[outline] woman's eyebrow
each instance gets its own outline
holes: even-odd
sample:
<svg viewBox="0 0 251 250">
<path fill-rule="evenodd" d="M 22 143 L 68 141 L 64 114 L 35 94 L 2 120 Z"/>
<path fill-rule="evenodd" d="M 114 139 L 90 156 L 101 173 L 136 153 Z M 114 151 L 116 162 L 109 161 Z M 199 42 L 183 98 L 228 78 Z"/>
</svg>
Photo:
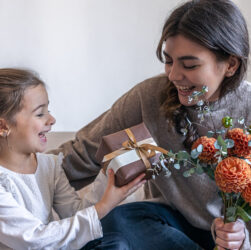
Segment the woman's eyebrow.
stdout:
<svg viewBox="0 0 251 250">
<path fill-rule="evenodd" d="M 188 56 L 184 56 L 178 57 L 178 60 L 199 60 L 199 58 L 191 55 L 186 55 Z M 170 57 L 171 59 L 171 56 L 165 51 L 163 51 L 163 53 L 166 57 Z"/>
</svg>

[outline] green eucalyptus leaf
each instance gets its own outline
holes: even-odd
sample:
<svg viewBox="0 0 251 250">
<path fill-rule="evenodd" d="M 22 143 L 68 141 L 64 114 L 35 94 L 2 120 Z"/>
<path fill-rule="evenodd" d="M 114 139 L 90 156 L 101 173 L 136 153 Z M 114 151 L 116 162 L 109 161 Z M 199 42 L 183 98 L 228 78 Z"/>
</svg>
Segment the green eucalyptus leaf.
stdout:
<svg viewBox="0 0 251 250">
<path fill-rule="evenodd" d="M 195 169 L 197 168 L 192 168 L 189 170 L 190 174 L 194 174 L 195 173 Z"/>
<path fill-rule="evenodd" d="M 189 170 L 188 170 L 184 172 L 183 171 L 183 176 L 186 177 L 186 178 L 191 176 L 191 174 Z"/>
<path fill-rule="evenodd" d="M 201 153 L 203 150 L 203 145 L 201 144 L 199 144 L 196 149 L 197 151 L 197 152 Z"/>
<path fill-rule="evenodd" d="M 235 222 L 236 220 L 236 216 L 231 216 L 226 218 L 227 222 Z"/>
<path fill-rule="evenodd" d="M 234 146 L 234 140 L 230 139 L 226 139 L 225 141 L 227 148 L 233 148 Z"/>
<path fill-rule="evenodd" d="M 236 211 L 237 211 L 236 207 L 228 207 L 226 210 L 226 214 L 227 218 L 232 216 L 236 216 Z"/>
<path fill-rule="evenodd" d="M 251 147 L 251 141 L 248 141 L 248 146 Z"/>
<path fill-rule="evenodd" d="M 191 152 L 191 158 L 195 159 L 199 157 L 198 156 L 200 155 L 200 152 L 197 151 L 197 149 L 193 149 Z"/>
<path fill-rule="evenodd" d="M 237 207 L 237 214 L 241 219 L 242 217 L 243 221 L 248 222 L 251 220 L 251 215 L 246 212 L 242 207 L 238 206 Z"/>
<path fill-rule="evenodd" d="M 197 162 L 197 166 L 195 170 L 197 174 L 203 174 L 204 172 L 204 170 L 202 166 L 198 163 Z"/>
<path fill-rule="evenodd" d="M 208 131 L 207 133 L 207 137 L 211 138 L 212 137 L 214 136 L 214 132 L 212 131 Z"/>
<path fill-rule="evenodd" d="M 214 145 L 216 149 L 220 149 L 221 147 L 218 142 L 217 140 L 214 144 Z"/>
<path fill-rule="evenodd" d="M 219 135 L 217 139 L 218 144 L 223 147 L 225 146 L 226 148 L 226 143 L 225 142 L 221 135 Z"/>
<path fill-rule="evenodd" d="M 189 153 L 185 151 L 179 151 L 177 154 L 177 159 L 180 160 L 189 160 L 191 158 Z"/>
<path fill-rule="evenodd" d="M 177 163 L 175 165 L 174 163 L 174 168 L 178 170 L 180 169 L 180 165 L 181 164 Z"/>
</svg>

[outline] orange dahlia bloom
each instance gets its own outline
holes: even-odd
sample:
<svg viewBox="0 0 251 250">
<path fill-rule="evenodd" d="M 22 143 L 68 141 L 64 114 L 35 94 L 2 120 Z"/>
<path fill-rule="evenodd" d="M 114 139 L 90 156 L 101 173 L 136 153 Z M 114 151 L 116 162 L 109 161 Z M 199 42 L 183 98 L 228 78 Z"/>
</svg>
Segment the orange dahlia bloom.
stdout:
<svg viewBox="0 0 251 250">
<path fill-rule="evenodd" d="M 251 207 L 251 183 L 249 183 L 242 193 L 243 194 L 241 194 L 244 200 L 250 204 Z"/>
<path fill-rule="evenodd" d="M 214 138 L 209 138 L 205 136 L 199 138 L 193 143 L 192 148 L 192 150 L 196 148 L 201 144 L 203 145 L 203 150 L 201 154 L 197 157 L 202 161 L 208 163 L 213 163 L 217 162 L 217 158 L 214 156 L 217 150 L 214 145 L 214 144 L 216 141 L 216 139 Z"/>
<path fill-rule="evenodd" d="M 239 158 L 233 157 L 228 157 L 221 161 L 217 166 L 215 172 L 215 179 L 216 183 L 220 189 L 224 192 L 230 193 L 233 192 L 235 193 L 242 192 L 251 181 L 251 170 L 249 164 L 244 160 Z"/>
<path fill-rule="evenodd" d="M 229 149 L 229 154 L 232 155 L 236 155 L 239 157 L 247 157 L 251 155 L 251 147 L 248 146 L 248 141 L 250 141 L 251 139 L 251 134 L 245 134 L 241 128 L 235 128 L 233 129 L 228 131 L 227 136 L 227 138 L 234 140 L 235 145 L 234 146 L 233 148 Z"/>
</svg>

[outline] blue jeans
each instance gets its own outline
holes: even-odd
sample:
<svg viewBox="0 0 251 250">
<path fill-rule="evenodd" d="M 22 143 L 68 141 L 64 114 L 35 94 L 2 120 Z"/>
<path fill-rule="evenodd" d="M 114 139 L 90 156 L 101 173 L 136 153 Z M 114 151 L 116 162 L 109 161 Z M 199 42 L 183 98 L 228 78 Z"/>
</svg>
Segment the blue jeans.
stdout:
<svg viewBox="0 0 251 250">
<path fill-rule="evenodd" d="M 126 238 L 130 245 L 130 249 L 135 250 L 198 250 L 202 247 L 205 249 L 214 249 L 214 242 L 210 232 L 196 228 L 189 224 L 183 216 L 178 212 L 165 205 L 151 202 L 136 202 L 134 203 L 124 204 L 114 209 L 105 217 L 101 221 L 104 233 L 111 232 L 118 232 Z"/>
<path fill-rule="evenodd" d="M 98 239 L 93 240 L 87 243 L 81 250 L 130 250 L 129 244 L 125 238 L 121 235 L 118 233 L 104 233 L 103 237 Z"/>
</svg>

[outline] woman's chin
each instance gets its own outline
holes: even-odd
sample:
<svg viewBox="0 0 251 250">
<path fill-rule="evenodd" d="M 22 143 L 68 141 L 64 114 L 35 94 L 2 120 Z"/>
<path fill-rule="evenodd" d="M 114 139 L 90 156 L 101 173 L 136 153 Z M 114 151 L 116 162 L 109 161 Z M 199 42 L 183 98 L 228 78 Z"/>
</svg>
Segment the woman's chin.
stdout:
<svg viewBox="0 0 251 250">
<path fill-rule="evenodd" d="M 188 102 L 188 96 L 183 96 L 179 94 L 178 96 L 179 98 L 180 103 L 185 106 L 191 106 L 195 105 L 195 102 L 194 101 L 190 102 L 192 103 Z"/>
</svg>

